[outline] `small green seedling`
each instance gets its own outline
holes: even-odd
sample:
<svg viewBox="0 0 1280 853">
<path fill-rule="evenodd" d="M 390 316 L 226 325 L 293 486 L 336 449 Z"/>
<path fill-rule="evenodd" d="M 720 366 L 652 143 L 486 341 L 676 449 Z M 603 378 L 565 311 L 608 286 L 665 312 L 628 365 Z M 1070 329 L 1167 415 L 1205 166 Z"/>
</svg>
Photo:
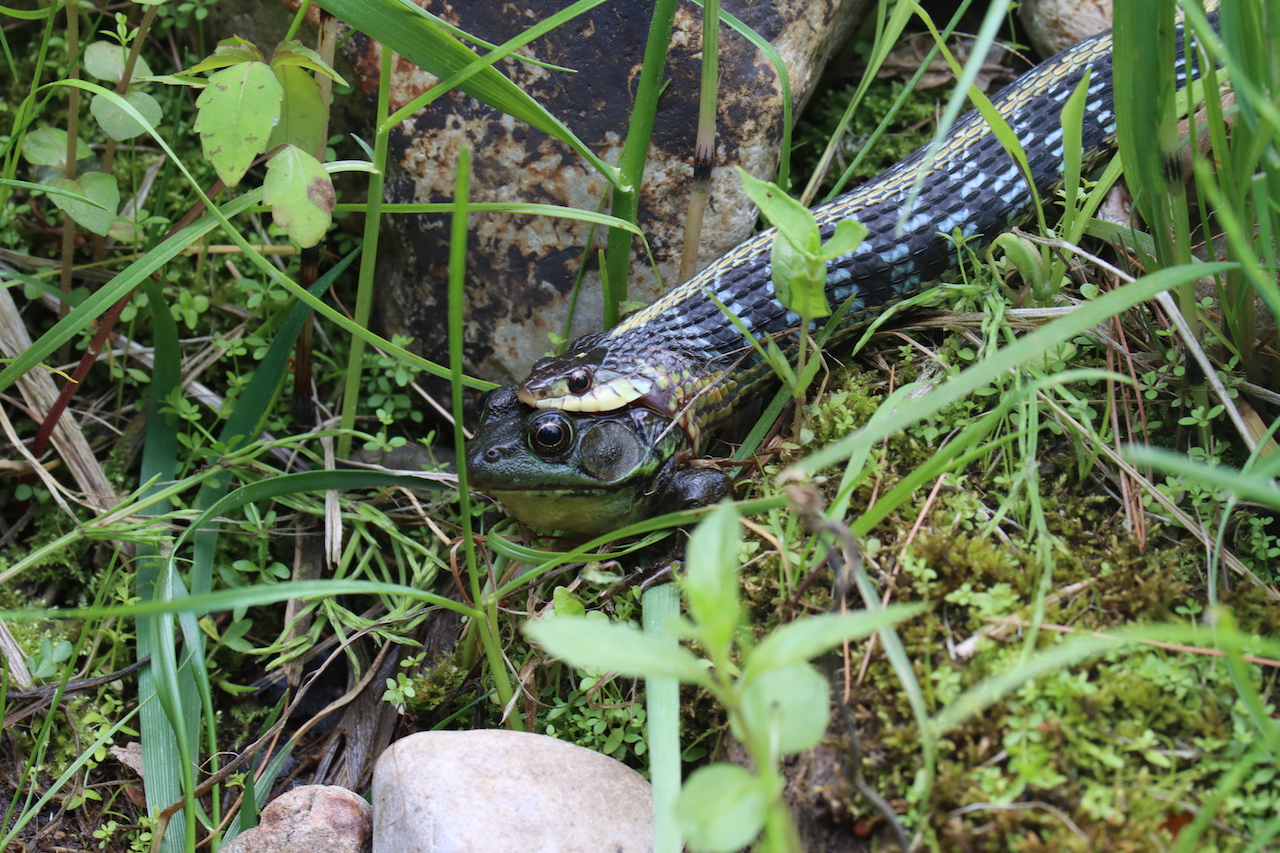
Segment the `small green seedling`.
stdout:
<svg viewBox="0 0 1280 853">
<path fill-rule="evenodd" d="M 347 84 L 317 53 L 295 40 L 279 43 L 269 60 L 250 42 L 237 36 L 221 41 L 213 54 L 184 74 L 213 71 L 197 101 L 198 113 L 195 129 L 200 134 L 204 154 L 228 188 L 238 184 L 258 155 L 279 147 L 268 162 L 263 198 L 272 209 L 274 221 L 288 232 L 290 239 L 304 247 L 315 246 L 329 227 L 336 198 L 329 175 L 314 153 L 323 149 L 323 127 L 328 114 L 317 81 L 309 71 Z"/>
<path fill-rule="evenodd" d="M 684 575 L 680 582 L 689 617 L 680 624 L 679 634 L 698 643 L 705 657 L 630 626 L 577 616 L 558 616 L 526 624 L 526 633 L 552 654 L 579 668 L 592 668 L 633 677 L 672 678 L 709 690 L 728 712 L 732 734 L 745 745 L 756 771 L 732 764 L 709 764 L 688 776 L 676 805 L 676 819 L 690 849 L 718 853 L 743 849 L 764 832 L 760 850 L 799 851 L 799 839 L 783 797 L 782 757 L 816 747 L 826 730 L 830 706 L 828 681 L 810 661 L 848 640 L 860 639 L 921 611 L 922 606 L 895 606 L 873 612 L 834 613 L 801 619 L 781 627 L 753 646 L 746 630 L 737 577 L 742 533 L 736 508 L 724 503 L 701 523 L 690 538 Z"/>
<path fill-rule="evenodd" d="M 804 393 L 816 374 L 820 361 L 808 360 L 811 321 L 831 315 L 832 310 L 826 294 L 827 262 L 854 252 L 866 237 L 867 229 L 851 217 L 840 220 L 830 238 L 824 244 L 813 212 L 771 183 L 759 180 L 739 168 L 744 190 L 750 199 L 758 205 L 762 213 L 777 229 L 778 234 L 771 251 L 771 275 L 777 296 L 783 305 L 800 316 L 800 342 L 794 371 L 774 340 L 765 340 L 764 357 L 790 390 L 796 401 L 797 433 L 800 422 Z"/>
</svg>

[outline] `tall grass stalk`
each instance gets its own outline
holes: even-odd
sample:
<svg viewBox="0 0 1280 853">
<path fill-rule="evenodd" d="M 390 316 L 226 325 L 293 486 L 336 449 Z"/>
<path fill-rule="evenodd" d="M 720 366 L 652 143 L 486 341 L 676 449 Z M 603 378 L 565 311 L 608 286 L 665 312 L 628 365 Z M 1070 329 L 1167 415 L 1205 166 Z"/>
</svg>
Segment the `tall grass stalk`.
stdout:
<svg viewBox="0 0 1280 853">
<path fill-rule="evenodd" d="M 610 212 L 619 219 L 633 223 L 637 221 L 642 182 L 660 94 L 663 86 L 662 78 L 678 0 L 655 0 L 641 71 L 625 143 L 618 163 L 620 186 L 615 188 Z M 610 229 L 605 256 L 606 270 L 602 278 L 607 288 L 604 294 L 603 322 L 607 329 L 617 324 L 621 302 L 626 301 L 631 262 L 632 234 L 620 229 Z"/>
</svg>

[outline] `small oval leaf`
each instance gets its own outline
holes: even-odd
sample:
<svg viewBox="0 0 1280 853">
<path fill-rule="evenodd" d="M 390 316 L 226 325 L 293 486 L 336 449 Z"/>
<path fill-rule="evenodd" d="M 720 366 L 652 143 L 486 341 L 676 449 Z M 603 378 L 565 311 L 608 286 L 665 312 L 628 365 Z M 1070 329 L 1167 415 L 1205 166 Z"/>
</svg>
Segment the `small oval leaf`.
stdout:
<svg viewBox="0 0 1280 853">
<path fill-rule="evenodd" d="M 83 59 L 86 70 L 97 78 L 114 83 L 122 79 L 129 49 L 116 42 L 108 41 L 95 41 L 86 48 Z M 132 74 L 132 78 L 152 76 L 152 70 L 143 57 L 139 56 L 136 60 Z"/>
<path fill-rule="evenodd" d="M 22 154 L 29 163 L 39 166 L 52 166 L 61 169 L 65 167 L 68 135 L 64 129 L 46 126 L 38 128 L 27 134 L 23 141 Z"/>
<path fill-rule="evenodd" d="M 291 240 L 304 248 L 314 246 L 322 239 L 332 220 L 332 213 L 336 199 L 331 179 L 321 163 L 308 153 L 293 145 L 287 145 L 267 162 L 267 178 L 263 186 L 263 201 L 271 207 L 275 223 L 286 229 Z"/>
<path fill-rule="evenodd" d="M 144 128 L 135 118 L 124 111 L 118 102 L 111 98 L 95 94 L 89 108 L 105 133 L 114 140 L 121 141 L 131 139 L 145 132 Z M 143 92 L 135 91 L 126 93 L 123 97 L 153 128 L 157 126 L 163 115 L 160 105 L 152 96 Z"/>
<path fill-rule="evenodd" d="M 748 730 L 743 732 L 740 725 L 733 725 L 735 736 L 748 742 L 755 741 L 768 748 L 773 760 L 787 754 L 801 752 L 816 746 L 825 733 L 830 713 L 828 683 L 815 667 L 807 663 L 771 668 L 761 673 L 750 672 L 739 684 L 743 720 Z"/>
<path fill-rule="evenodd" d="M 51 195 L 51 200 L 75 222 L 94 234 L 105 236 L 114 220 L 119 203 L 119 192 L 115 177 L 101 172 L 87 172 L 74 179 L 60 177 L 51 182 L 53 186 L 81 195 L 103 206 L 96 207 L 79 200 L 60 195 Z"/>
<path fill-rule="evenodd" d="M 710 853 L 729 853 L 740 850 L 752 842 L 763 828 L 769 794 L 761 780 L 742 767 L 730 764 L 713 764 L 697 769 L 684 783 L 675 806 L 676 819 L 690 849 Z"/>
<path fill-rule="evenodd" d="M 317 52 L 307 47 L 297 40 L 290 40 L 279 44 L 270 60 L 270 64 L 275 70 L 285 66 L 291 66 L 309 69 L 319 74 L 323 74 L 343 86 L 349 85 Z"/>
</svg>

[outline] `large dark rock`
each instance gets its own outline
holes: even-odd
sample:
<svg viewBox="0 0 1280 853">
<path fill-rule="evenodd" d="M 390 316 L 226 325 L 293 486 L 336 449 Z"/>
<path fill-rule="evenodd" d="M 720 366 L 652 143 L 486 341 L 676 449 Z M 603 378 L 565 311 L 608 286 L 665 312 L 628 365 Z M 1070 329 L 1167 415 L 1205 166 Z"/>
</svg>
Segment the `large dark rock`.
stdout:
<svg viewBox="0 0 1280 853">
<path fill-rule="evenodd" d="M 549 332 L 564 333 L 570 296 L 580 264 L 589 268 L 570 332 L 573 336 L 602 328 L 596 246 L 602 245 L 602 232 L 588 247 L 589 226 L 554 217 L 473 216 L 468 259 L 467 353 L 471 369 L 488 378 L 506 382 L 523 377 L 531 363 L 550 349 Z M 468 145 L 474 152 L 472 200 L 548 203 L 597 210 L 607 182 L 563 144 L 455 90 L 405 122 L 392 134 L 391 149 L 396 171 L 388 180 L 388 201 L 450 201 L 459 149 Z M 497 66 L 557 116 L 605 161 L 616 162 L 627 128 L 649 24 L 650 2 L 620 0 L 600 7 L 525 47 L 525 55 L 578 70 L 576 75 L 507 60 Z M 749 235 L 756 213 L 743 195 L 733 164 L 766 178 L 777 168 L 783 106 L 777 76 L 765 57 L 739 35 L 723 27 L 717 162 L 699 260 L 705 265 Z M 700 11 L 685 3 L 678 13 L 665 78 L 669 81 L 661 102 L 642 193 L 641 220 L 663 282 L 675 282 L 690 184 L 700 70 Z M 417 350 L 438 361 L 446 358 L 446 283 L 448 224 L 444 216 L 388 216 L 379 248 L 380 288 L 376 307 L 383 332 L 412 335 Z M 796 111 L 808 94 L 825 59 L 850 29 L 868 0 L 737 0 L 725 6 L 772 43 L 787 61 Z M 428 0 L 426 8 L 479 37 L 498 44 L 563 7 L 561 2 L 446 4 Z M 403 59 L 395 67 L 392 109 L 407 103 L 437 81 Z M 661 290 L 638 239 L 634 245 L 629 299 L 650 302 Z M 357 36 L 347 48 L 363 87 L 372 94 L 377 79 L 378 47 Z"/>
</svg>

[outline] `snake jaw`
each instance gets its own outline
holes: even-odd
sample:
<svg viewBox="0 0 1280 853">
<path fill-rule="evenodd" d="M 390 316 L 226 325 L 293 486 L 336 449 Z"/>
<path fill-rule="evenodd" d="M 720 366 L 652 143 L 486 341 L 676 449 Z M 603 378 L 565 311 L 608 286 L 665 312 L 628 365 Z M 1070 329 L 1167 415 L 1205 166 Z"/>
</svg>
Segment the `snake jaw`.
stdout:
<svg viewBox="0 0 1280 853">
<path fill-rule="evenodd" d="M 648 395 L 653 387 L 652 382 L 642 378 L 624 379 L 620 378 L 605 384 L 601 384 L 584 394 L 578 395 L 568 394 L 560 396 L 539 398 L 522 386 L 518 393 L 520 401 L 535 408 L 557 408 L 573 412 L 606 412 L 624 407 Z"/>
</svg>

